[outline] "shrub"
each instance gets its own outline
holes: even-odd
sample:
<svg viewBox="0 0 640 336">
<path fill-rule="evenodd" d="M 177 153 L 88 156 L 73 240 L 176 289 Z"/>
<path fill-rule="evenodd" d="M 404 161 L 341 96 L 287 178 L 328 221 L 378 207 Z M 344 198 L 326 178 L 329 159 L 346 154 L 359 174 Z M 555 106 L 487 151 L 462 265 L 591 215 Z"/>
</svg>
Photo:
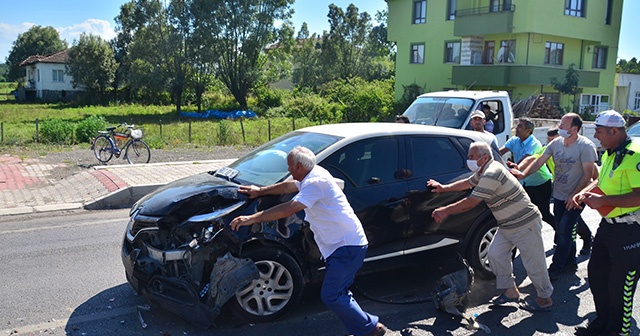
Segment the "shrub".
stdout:
<svg viewBox="0 0 640 336">
<path fill-rule="evenodd" d="M 40 125 L 40 141 L 45 143 L 58 144 L 65 144 L 69 145 L 74 143 L 74 125 L 70 122 L 59 119 L 49 119 L 43 121 Z"/>
<path fill-rule="evenodd" d="M 85 142 L 90 142 L 93 137 L 95 137 L 96 133 L 100 130 L 104 130 L 107 123 L 105 117 L 93 115 L 79 122 L 76 126 L 75 133 L 76 141 L 80 143 Z"/>
<path fill-rule="evenodd" d="M 233 126 L 231 121 L 227 120 L 221 120 L 219 123 L 218 141 L 218 145 L 223 145 L 221 146 L 235 144 L 236 142 L 232 129 Z"/>
</svg>

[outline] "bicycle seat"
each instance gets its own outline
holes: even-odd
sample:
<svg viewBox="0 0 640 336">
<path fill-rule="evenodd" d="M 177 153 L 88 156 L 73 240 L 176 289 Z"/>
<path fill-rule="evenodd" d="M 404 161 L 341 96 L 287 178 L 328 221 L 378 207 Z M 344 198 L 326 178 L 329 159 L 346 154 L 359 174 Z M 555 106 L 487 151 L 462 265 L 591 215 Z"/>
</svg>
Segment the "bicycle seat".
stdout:
<svg viewBox="0 0 640 336">
<path fill-rule="evenodd" d="M 110 127 L 107 127 L 106 130 L 108 131 L 112 131 L 116 129 L 116 127 L 114 126 Z"/>
</svg>

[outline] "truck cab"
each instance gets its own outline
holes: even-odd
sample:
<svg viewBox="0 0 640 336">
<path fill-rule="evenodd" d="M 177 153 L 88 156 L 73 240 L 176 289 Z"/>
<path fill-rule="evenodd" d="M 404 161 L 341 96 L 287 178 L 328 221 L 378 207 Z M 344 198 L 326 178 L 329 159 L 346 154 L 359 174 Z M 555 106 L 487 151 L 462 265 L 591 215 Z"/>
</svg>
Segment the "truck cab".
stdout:
<svg viewBox="0 0 640 336">
<path fill-rule="evenodd" d="M 477 91 L 452 90 L 446 91 L 426 93 L 418 96 L 402 115 L 409 117 L 410 123 L 439 126 L 461 129 L 472 129 L 469 123 L 471 111 L 478 110 L 485 112 L 487 123 L 493 125 L 493 129 L 486 129 L 496 135 L 498 148 L 502 147 L 508 138 L 512 137 L 513 117 L 509 95 L 506 91 Z"/>
</svg>

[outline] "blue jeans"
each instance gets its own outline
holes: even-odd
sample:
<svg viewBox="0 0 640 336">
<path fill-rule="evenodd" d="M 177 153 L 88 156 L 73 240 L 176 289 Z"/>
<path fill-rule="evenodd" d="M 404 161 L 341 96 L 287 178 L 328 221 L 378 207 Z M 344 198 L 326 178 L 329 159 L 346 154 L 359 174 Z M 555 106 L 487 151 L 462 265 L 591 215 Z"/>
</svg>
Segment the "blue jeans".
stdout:
<svg viewBox="0 0 640 336">
<path fill-rule="evenodd" d="M 354 298 L 348 288 L 354 281 L 355 275 L 362 265 L 367 249 L 367 245 L 363 246 L 343 246 L 339 248 L 328 257 L 325 262 L 326 272 L 321 291 L 321 298 L 325 305 L 331 310 L 336 313 L 347 329 L 349 333 L 356 336 L 365 335 L 372 332 L 379 320 L 378 316 L 372 315 L 363 311 Z"/>
<path fill-rule="evenodd" d="M 576 223 L 583 209 L 577 209 L 567 210 L 565 206 L 565 201 L 553 198 L 556 233 L 556 247 L 549 270 L 560 271 L 565 267 L 571 265 L 576 265 L 576 245 L 575 241 L 576 231 Z"/>
</svg>

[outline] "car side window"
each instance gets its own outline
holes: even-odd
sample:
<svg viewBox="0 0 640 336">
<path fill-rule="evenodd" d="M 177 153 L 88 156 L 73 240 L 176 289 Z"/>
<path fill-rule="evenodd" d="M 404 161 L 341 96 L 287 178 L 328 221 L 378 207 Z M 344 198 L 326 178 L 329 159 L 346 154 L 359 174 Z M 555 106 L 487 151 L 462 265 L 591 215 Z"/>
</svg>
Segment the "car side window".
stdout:
<svg viewBox="0 0 640 336">
<path fill-rule="evenodd" d="M 334 153 L 319 164 L 325 168 L 335 177 L 345 180 L 345 189 L 390 182 L 395 180 L 395 175 L 398 165 L 398 155 L 397 140 L 391 137 L 371 139 L 361 141 L 348 145 Z"/>
<path fill-rule="evenodd" d="M 465 168 L 465 162 L 466 158 L 462 157 L 460 153 L 453 144 L 450 138 L 446 137 L 412 137 L 408 139 L 410 145 L 409 158 L 412 163 L 412 176 L 417 177 L 428 177 L 454 171 L 458 171 Z"/>
</svg>

